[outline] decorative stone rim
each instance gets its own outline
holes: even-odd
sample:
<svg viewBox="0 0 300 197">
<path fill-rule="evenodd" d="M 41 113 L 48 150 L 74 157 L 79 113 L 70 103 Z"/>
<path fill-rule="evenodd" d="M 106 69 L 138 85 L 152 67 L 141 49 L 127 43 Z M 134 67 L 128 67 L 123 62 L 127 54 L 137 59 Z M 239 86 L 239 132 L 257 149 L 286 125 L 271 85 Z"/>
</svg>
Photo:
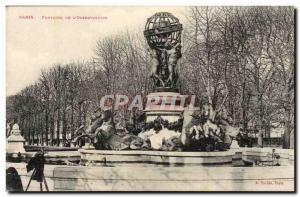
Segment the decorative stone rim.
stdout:
<svg viewBox="0 0 300 197">
<path fill-rule="evenodd" d="M 133 150 L 123 150 L 119 151 L 109 150 L 90 150 L 80 149 L 78 150 L 80 153 L 87 154 L 94 154 L 113 155 L 142 155 L 157 156 L 161 156 L 190 157 L 203 157 L 228 156 L 232 156 L 236 153 L 235 152 L 230 150 L 226 151 L 206 152 L 182 152 L 162 151 L 145 151 L 137 150 L 139 151 Z"/>
</svg>

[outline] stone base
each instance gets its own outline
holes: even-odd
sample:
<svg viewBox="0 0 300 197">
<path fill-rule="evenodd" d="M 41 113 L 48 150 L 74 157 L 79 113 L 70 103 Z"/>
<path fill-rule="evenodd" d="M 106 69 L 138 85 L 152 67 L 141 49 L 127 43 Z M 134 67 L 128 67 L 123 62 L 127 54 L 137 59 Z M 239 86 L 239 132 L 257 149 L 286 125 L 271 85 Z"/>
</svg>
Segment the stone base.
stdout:
<svg viewBox="0 0 300 197">
<path fill-rule="evenodd" d="M 150 151 L 101 151 L 83 150 L 87 157 L 94 159 L 101 156 L 106 158 L 107 165 L 98 165 L 92 162 L 87 166 L 46 165 L 44 172 L 50 192 L 55 191 L 59 192 L 94 191 L 198 191 L 210 191 L 214 192 L 219 191 L 266 191 L 270 192 L 281 191 L 295 191 L 295 184 L 294 150 L 290 149 L 277 149 L 274 151 L 280 155 L 280 159 L 288 160 L 292 163 L 286 162 L 284 166 L 259 166 L 251 167 L 213 166 L 200 166 L 194 165 L 188 166 L 188 161 L 180 166 L 165 166 L 154 164 L 153 165 L 142 162 L 129 162 L 133 160 L 127 160 L 124 166 L 117 162 L 125 158 L 132 159 L 134 158 L 153 159 L 176 162 L 192 160 L 197 157 L 212 161 L 214 157 L 219 158 L 223 155 L 230 154 L 235 151 L 217 152 L 172 152 Z M 274 150 L 271 148 L 240 148 L 233 158 L 239 160 L 242 156 L 244 160 L 249 160 L 258 159 L 263 160 Z M 25 189 L 33 172 L 26 172 L 26 163 L 14 163 L 6 162 L 6 168 L 15 167 L 21 177 L 24 189 Z M 28 191 L 40 191 L 39 183 L 33 180 Z M 71 152 L 65 152 L 64 156 L 69 159 Z M 109 163 L 114 160 L 114 164 Z"/>
<path fill-rule="evenodd" d="M 54 191 L 141 191 L 143 192 L 148 191 L 152 192 L 157 191 L 190 191 L 209 191 L 213 192 L 220 191 L 267 191 L 271 192 L 280 191 L 294 191 L 294 166 L 264 167 L 247 168 L 243 167 L 204 167 L 200 166 L 174 167 L 157 166 L 149 167 L 126 166 L 120 167 L 99 167 L 95 166 L 87 167 L 81 167 L 75 166 L 73 168 L 62 166 L 53 169 L 54 185 Z"/>
<path fill-rule="evenodd" d="M 13 127 L 12 132 L 11 130 L 11 135 L 7 138 L 6 151 L 8 154 L 12 154 L 25 153 L 24 145 L 25 141 L 26 140 L 22 137 L 21 132 L 19 129 L 19 128 L 18 124 L 14 124 Z"/>
<path fill-rule="evenodd" d="M 45 167 L 44 173 L 50 192 L 64 192 L 93 191 L 187 191 L 261 191 L 294 191 L 294 166 L 257 167 L 218 167 L 188 166 L 184 167 L 146 166 L 148 167 L 137 166 L 133 164 L 132 166 L 115 167 L 91 166 L 87 167 L 83 166 L 47 165 Z M 32 172 L 27 173 L 26 168 L 26 163 L 6 163 L 6 168 L 13 167 L 17 170 L 22 182 L 24 190 L 29 182 Z M 28 191 L 40 191 L 40 187 L 38 182 L 32 180 Z"/>
<path fill-rule="evenodd" d="M 24 142 L 20 141 L 22 142 L 7 142 L 6 152 L 9 154 L 25 153 L 24 144 Z"/>
<path fill-rule="evenodd" d="M 176 92 L 157 92 L 153 93 L 150 93 L 147 97 L 147 105 L 144 111 L 145 111 L 146 115 L 146 122 L 150 122 L 154 120 L 160 115 L 162 119 L 170 121 L 169 122 L 169 123 L 177 121 L 183 113 L 184 109 L 185 103 L 181 106 L 181 99 L 182 95 L 180 93 Z M 149 101 L 154 101 L 150 103 Z"/>
</svg>

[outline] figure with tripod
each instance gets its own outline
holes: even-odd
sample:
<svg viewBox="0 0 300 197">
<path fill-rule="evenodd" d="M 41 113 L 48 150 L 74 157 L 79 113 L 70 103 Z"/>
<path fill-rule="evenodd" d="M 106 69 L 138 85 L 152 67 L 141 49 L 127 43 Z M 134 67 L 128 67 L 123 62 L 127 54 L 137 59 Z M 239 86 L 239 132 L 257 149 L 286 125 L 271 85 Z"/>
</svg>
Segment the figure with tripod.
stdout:
<svg viewBox="0 0 300 197">
<path fill-rule="evenodd" d="M 42 183 L 44 183 L 47 192 L 48 191 L 49 191 L 48 187 L 44 174 L 44 166 L 45 162 L 44 153 L 43 149 L 42 149 L 39 151 L 31 158 L 26 166 L 27 172 L 31 172 L 29 171 L 33 170 L 33 172 L 30 179 L 25 191 L 27 191 L 29 187 L 32 180 L 35 180 L 40 183 L 40 191 L 43 191 L 43 188 Z"/>
</svg>

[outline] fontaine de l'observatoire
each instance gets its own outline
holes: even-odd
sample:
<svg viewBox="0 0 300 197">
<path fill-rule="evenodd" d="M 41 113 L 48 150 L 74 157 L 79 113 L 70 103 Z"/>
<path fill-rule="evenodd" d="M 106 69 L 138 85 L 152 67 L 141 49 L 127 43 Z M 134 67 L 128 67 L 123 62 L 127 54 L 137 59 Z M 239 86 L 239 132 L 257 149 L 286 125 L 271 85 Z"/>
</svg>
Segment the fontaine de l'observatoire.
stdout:
<svg viewBox="0 0 300 197">
<path fill-rule="evenodd" d="M 148 18 L 145 26 L 144 35 L 147 41 L 151 58 L 151 63 L 150 68 L 151 72 L 150 75 L 155 85 L 155 91 L 147 96 L 147 100 L 151 100 L 153 98 L 159 98 L 159 101 L 152 105 L 148 105 L 145 110 L 147 118 L 147 122 L 153 121 L 158 117 L 169 122 L 178 121 L 182 114 L 184 109 L 183 108 L 185 104 L 180 103 L 181 99 L 183 95 L 180 95 L 178 87 L 178 80 L 179 76 L 177 63 L 182 56 L 181 51 L 181 41 L 182 25 L 179 21 L 173 14 L 166 12 L 159 12 Z"/>
</svg>

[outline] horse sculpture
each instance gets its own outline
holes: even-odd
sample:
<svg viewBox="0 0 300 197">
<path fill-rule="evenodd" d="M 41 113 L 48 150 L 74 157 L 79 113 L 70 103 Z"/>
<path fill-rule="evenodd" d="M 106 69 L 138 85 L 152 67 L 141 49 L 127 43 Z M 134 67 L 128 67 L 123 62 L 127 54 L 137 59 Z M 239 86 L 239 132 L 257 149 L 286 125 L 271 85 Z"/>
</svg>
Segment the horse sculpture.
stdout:
<svg viewBox="0 0 300 197">
<path fill-rule="evenodd" d="M 104 144 L 97 143 L 99 142 L 99 141 L 107 139 L 114 133 L 114 125 L 111 112 L 107 110 L 99 114 L 97 110 L 94 115 L 94 120 L 91 125 L 90 125 L 86 128 L 83 126 L 80 127 L 75 134 L 76 135 L 81 130 L 81 134 L 74 139 L 72 143 L 77 143 L 80 139 L 85 138 L 89 138 L 95 147 L 97 149 L 101 149 Z"/>
<path fill-rule="evenodd" d="M 113 113 L 109 110 L 107 110 L 96 114 L 95 119 L 91 125 L 80 135 L 76 137 L 73 141 L 73 143 L 77 143 L 79 139 L 85 138 L 89 138 L 96 149 L 101 150 L 120 150 L 129 149 L 132 142 L 133 141 L 137 139 L 139 137 L 126 133 L 117 133 L 113 119 Z"/>
<path fill-rule="evenodd" d="M 239 129 L 230 125 L 224 113 L 220 112 L 216 113 L 210 105 L 203 105 L 201 111 L 190 113 L 187 110 L 184 115 L 176 122 L 170 123 L 159 116 L 152 122 L 146 123 L 139 134 L 136 135 L 126 129 L 118 131 L 116 130 L 112 112 L 108 110 L 95 113 L 93 123 L 85 129 L 82 125 L 77 131 L 76 134 L 81 133 L 73 141 L 73 143 L 77 143 L 79 139 L 85 138 L 89 138 L 96 149 L 107 150 L 119 150 L 132 149 L 136 150 L 141 149 L 148 149 L 174 151 L 179 151 L 183 150 L 188 151 L 202 151 L 225 150 L 229 148 L 233 139 L 237 137 Z"/>
<path fill-rule="evenodd" d="M 181 141 L 184 147 L 184 150 L 200 150 L 204 151 L 221 150 L 225 150 L 229 148 L 231 144 L 233 139 L 238 135 L 239 129 L 234 127 L 229 124 L 227 119 L 224 113 L 215 111 L 210 104 L 205 104 L 200 111 L 186 112 L 185 117 L 184 125 L 182 130 Z"/>
</svg>

